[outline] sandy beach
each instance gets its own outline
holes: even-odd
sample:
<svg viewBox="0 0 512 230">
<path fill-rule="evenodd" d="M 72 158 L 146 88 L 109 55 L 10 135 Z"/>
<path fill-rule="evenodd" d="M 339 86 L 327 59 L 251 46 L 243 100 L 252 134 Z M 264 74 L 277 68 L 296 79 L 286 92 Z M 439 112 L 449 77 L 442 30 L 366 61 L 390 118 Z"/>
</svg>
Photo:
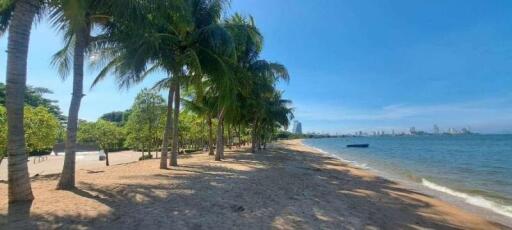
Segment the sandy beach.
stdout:
<svg viewBox="0 0 512 230">
<path fill-rule="evenodd" d="M 0 200 L 0 229 L 64 228 L 79 229 L 229 229 L 420 229 L 424 228 L 439 229 L 508 229 L 508 227 L 492 222 L 428 195 L 408 189 L 395 182 L 379 177 L 368 171 L 351 166 L 339 160 L 322 154 L 301 144 L 299 140 L 278 142 L 262 153 L 251 154 L 245 149 L 227 150 L 225 161 L 216 162 L 204 152 L 180 156 L 180 166 L 164 170 L 158 169 L 158 160 L 124 163 L 111 166 L 91 165 L 77 171 L 77 189 L 73 191 L 55 191 L 58 174 L 46 170 L 32 179 L 32 187 L 36 199 L 30 204 L 8 208 L 6 199 Z M 7 197 L 7 185 L 4 180 L 0 185 L 0 197 Z M 48 167 L 57 167 L 47 160 Z"/>
<path fill-rule="evenodd" d="M 62 171 L 64 160 L 64 155 L 60 154 L 61 155 L 52 155 L 30 157 L 28 160 L 29 173 L 31 177 L 38 175 L 47 175 L 59 173 Z M 84 152 L 82 153 L 77 153 L 76 160 L 76 164 L 77 170 L 91 170 L 105 166 L 105 161 L 98 161 L 99 156 L 97 152 Z M 121 164 L 138 161 L 139 157 L 141 157 L 141 153 L 132 151 L 124 151 L 118 152 L 110 153 L 109 158 L 111 166 Z M 8 161 L 6 158 L 0 165 L 0 181 L 7 180 L 7 167 Z"/>
</svg>

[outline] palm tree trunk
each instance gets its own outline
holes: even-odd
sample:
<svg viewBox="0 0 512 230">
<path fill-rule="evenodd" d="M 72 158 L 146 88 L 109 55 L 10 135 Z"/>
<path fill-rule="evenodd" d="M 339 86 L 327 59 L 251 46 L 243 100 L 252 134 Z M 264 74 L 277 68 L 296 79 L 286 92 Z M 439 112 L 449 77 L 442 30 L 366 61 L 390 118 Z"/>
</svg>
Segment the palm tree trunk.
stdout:
<svg viewBox="0 0 512 230">
<path fill-rule="evenodd" d="M 214 155 L 214 151 L 213 144 L 214 146 L 213 134 L 213 130 L 212 119 L 210 115 L 208 117 L 208 143 L 209 155 Z"/>
<path fill-rule="evenodd" d="M 75 187 L 75 167 L 78 120 L 79 111 L 82 97 L 84 96 L 83 91 L 84 56 L 89 33 L 87 28 L 84 28 L 76 32 L 76 42 L 74 50 L 73 65 L 73 89 L 67 124 L 67 137 L 65 145 L 65 155 L 64 164 L 60 179 L 56 189 L 68 190 Z"/>
<path fill-rule="evenodd" d="M 174 109 L 174 117 L 173 138 L 173 142 L 170 163 L 171 166 L 178 166 L 177 159 L 179 148 L 179 126 L 180 94 L 180 87 L 178 79 L 175 83 L 175 88 Z"/>
<path fill-rule="evenodd" d="M 257 135 L 256 144 L 257 142 L 257 151 L 259 152 L 261 149 L 261 136 L 259 135 Z"/>
<path fill-rule="evenodd" d="M 227 128 L 227 143 L 228 149 L 231 149 L 232 143 L 231 131 L 231 127 L 228 123 Z"/>
<path fill-rule="evenodd" d="M 241 125 L 239 122 L 238 136 L 238 140 L 239 138 L 238 143 L 238 148 L 241 148 L 242 144 L 242 140 L 241 129 Z"/>
<path fill-rule="evenodd" d="M 226 143 L 225 140 L 225 135 L 224 137 L 225 131 L 224 120 L 224 116 L 220 122 L 219 122 L 221 126 L 222 131 L 220 132 L 223 134 L 222 137 L 222 144 L 218 147 L 222 150 L 220 152 L 221 158 L 222 159 L 224 159 L 224 152 L 225 148 L 224 148 Z M 228 138 L 227 135 L 226 138 Z"/>
<path fill-rule="evenodd" d="M 169 144 L 169 139 L 172 129 L 172 109 L 174 93 L 173 86 L 169 86 L 168 98 L 167 113 L 165 130 L 164 131 L 162 145 L 161 156 L 160 165 L 160 169 L 167 169 L 168 148 Z"/>
<path fill-rule="evenodd" d="M 224 112 L 224 108 L 222 108 L 218 115 L 218 120 L 217 135 L 217 139 L 215 157 L 215 161 L 220 161 L 222 158 L 223 152 L 223 142 L 224 144 L 223 137 L 223 128 Z"/>
<path fill-rule="evenodd" d="M 252 143 L 251 148 L 251 153 L 256 153 L 257 149 L 257 123 L 255 120 L 253 126 L 251 133 L 251 139 Z"/>
<path fill-rule="evenodd" d="M 9 30 L 7 57 L 6 88 L 6 103 L 8 128 L 7 139 L 8 167 L 8 197 L 9 203 L 20 201 L 28 201 L 34 199 L 31 187 L 27 163 L 27 155 L 25 143 L 24 128 L 23 122 L 24 114 L 24 92 L 26 87 L 27 61 L 30 33 L 32 25 L 36 12 L 37 1 L 33 0 L 21 0 L 16 3 Z"/>
</svg>

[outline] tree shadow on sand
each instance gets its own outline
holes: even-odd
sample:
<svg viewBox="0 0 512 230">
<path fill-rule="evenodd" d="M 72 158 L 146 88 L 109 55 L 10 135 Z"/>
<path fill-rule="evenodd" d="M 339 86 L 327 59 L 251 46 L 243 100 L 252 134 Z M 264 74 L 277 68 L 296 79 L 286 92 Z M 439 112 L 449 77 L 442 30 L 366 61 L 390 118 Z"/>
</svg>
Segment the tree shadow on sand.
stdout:
<svg viewBox="0 0 512 230">
<path fill-rule="evenodd" d="M 375 227 L 382 229 L 410 229 L 420 226 L 425 228 L 442 229 L 461 229 L 465 227 L 456 225 L 429 211 L 434 207 L 419 197 L 429 197 L 400 187 L 396 183 L 379 177 L 369 178 L 352 174 L 349 170 L 340 170 L 335 168 L 341 164 L 328 156 L 313 156 L 311 153 L 275 148 L 258 154 L 234 153 L 226 154 L 226 161 L 207 165 L 185 164 L 157 174 L 128 175 L 124 178 L 142 181 L 158 179 L 158 183 L 119 184 L 104 186 L 81 182 L 76 190 L 70 191 L 78 196 L 97 201 L 110 208 L 110 212 L 92 217 L 73 214 L 61 215 L 27 215 L 27 210 L 9 210 L 9 214 L 23 212 L 18 216 L 22 218 L 12 226 L 17 229 L 34 228 L 51 228 L 136 229 L 273 229 L 358 229 Z M 245 167 L 241 169 L 230 166 L 243 161 Z"/>
</svg>

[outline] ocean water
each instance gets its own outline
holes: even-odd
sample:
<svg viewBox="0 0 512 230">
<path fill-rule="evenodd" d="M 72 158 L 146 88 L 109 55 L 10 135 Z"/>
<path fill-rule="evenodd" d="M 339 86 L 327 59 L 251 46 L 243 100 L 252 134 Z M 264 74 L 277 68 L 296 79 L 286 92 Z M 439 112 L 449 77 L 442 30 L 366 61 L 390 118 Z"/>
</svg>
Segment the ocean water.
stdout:
<svg viewBox="0 0 512 230">
<path fill-rule="evenodd" d="M 378 171 L 396 178 L 418 184 L 424 187 L 462 199 L 466 203 L 490 210 L 496 213 L 512 218 L 512 135 L 466 135 L 456 136 L 441 135 L 437 136 L 399 136 L 334 138 L 318 139 L 304 139 L 304 144 L 322 150 L 327 153 L 336 156 L 357 166 Z M 346 144 L 361 144 L 363 143 L 371 144 L 369 148 L 346 148 Z"/>
</svg>

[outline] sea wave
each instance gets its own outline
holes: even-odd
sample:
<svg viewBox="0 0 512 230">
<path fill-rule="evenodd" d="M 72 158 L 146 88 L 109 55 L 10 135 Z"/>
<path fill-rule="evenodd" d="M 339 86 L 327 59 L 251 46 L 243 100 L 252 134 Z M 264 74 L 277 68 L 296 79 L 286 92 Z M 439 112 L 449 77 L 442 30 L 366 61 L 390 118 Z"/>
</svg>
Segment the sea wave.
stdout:
<svg viewBox="0 0 512 230">
<path fill-rule="evenodd" d="M 502 205 L 490 200 L 480 196 L 476 196 L 468 194 L 448 188 L 434 183 L 423 178 L 422 179 L 422 185 L 434 190 L 448 194 L 452 196 L 457 197 L 463 199 L 466 203 L 483 208 L 488 209 L 496 213 L 512 218 L 512 206 Z"/>
</svg>

